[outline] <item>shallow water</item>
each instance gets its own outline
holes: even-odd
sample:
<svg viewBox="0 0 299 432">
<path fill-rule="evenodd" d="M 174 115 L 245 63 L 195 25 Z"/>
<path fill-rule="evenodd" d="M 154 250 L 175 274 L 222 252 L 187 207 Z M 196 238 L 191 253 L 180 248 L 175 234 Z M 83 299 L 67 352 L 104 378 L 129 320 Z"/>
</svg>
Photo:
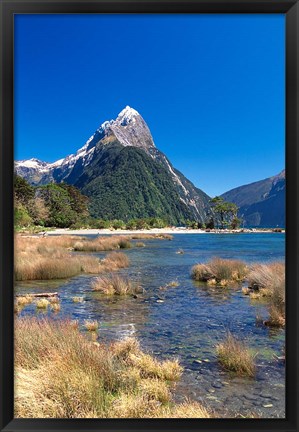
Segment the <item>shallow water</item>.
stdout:
<svg viewBox="0 0 299 432">
<path fill-rule="evenodd" d="M 130 268 L 118 272 L 128 276 L 139 283 L 146 289 L 146 293 L 138 298 L 109 298 L 90 290 L 91 283 L 95 276 L 79 276 L 66 281 L 18 283 L 16 287 L 16 293 L 49 290 L 58 290 L 61 301 L 61 311 L 56 314 L 50 311 L 37 313 L 41 316 L 48 315 L 56 319 L 66 318 L 77 319 L 82 323 L 86 319 L 95 319 L 100 322 L 99 339 L 107 341 L 133 335 L 138 338 L 143 348 L 164 359 L 174 357 L 178 357 L 185 370 L 181 382 L 177 385 L 175 398 L 180 401 L 187 397 L 206 403 L 222 416 L 248 415 L 252 413 L 264 417 L 285 417 L 285 369 L 283 364 L 274 359 L 274 355 L 280 356 L 284 345 L 284 331 L 271 329 L 256 324 L 256 316 L 267 317 L 267 307 L 261 302 L 254 302 L 242 294 L 240 285 L 224 289 L 193 282 L 190 277 L 190 269 L 196 262 L 204 262 L 215 256 L 225 258 L 237 258 L 249 262 L 263 262 L 284 259 L 284 234 L 242 234 L 175 234 L 173 241 L 161 240 L 141 240 L 146 244 L 146 248 L 135 248 L 125 251 L 131 259 Z M 215 354 L 215 345 L 224 338 L 229 329 L 235 335 L 244 339 L 256 353 L 257 373 L 256 379 L 243 379 L 222 370 L 217 361 Z M 34 306 L 29 304 L 19 315 L 36 314 Z M 72 296 L 84 296 L 84 303 L 72 303 Z M 174 280 L 178 282 L 179 286 L 159 289 Z M 106 253 L 95 253 L 94 255 L 103 257 Z M 175 253 L 181 249 L 183 254 Z"/>
</svg>

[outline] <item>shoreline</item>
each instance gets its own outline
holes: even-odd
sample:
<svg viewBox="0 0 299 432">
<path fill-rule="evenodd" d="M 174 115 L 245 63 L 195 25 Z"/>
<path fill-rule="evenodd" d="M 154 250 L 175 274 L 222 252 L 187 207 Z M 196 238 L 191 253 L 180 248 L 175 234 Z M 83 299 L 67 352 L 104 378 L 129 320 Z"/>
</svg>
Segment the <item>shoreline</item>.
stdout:
<svg viewBox="0 0 299 432">
<path fill-rule="evenodd" d="M 147 234 L 213 234 L 243 234 L 272 233 L 276 232 L 271 229 L 250 229 L 228 230 L 212 230 L 208 231 L 199 229 L 195 229 L 175 228 L 170 227 L 168 228 L 155 228 L 144 230 L 130 230 L 116 229 L 118 230 L 110 229 L 80 229 L 72 230 L 67 228 L 55 229 L 47 231 L 47 235 L 124 235 Z M 285 233 L 284 229 L 279 233 Z"/>
</svg>

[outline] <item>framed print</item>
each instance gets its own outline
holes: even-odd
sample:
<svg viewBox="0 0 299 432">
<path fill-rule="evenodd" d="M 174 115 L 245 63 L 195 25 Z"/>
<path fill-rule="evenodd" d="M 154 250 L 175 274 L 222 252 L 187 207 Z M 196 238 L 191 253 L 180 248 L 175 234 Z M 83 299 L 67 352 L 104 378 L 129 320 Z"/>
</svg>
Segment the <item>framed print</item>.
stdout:
<svg viewBox="0 0 299 432">
<path fill-rule="evenodd" d="M 250 2 L 214 0 L 174 1 L 1 1 L 1 239 L 1 431 L 63 430 L 118 431 L 125 430 L 298 431 L 298 425 L 298 86 L 298 1 L 255 0 Z"/>
</svg>

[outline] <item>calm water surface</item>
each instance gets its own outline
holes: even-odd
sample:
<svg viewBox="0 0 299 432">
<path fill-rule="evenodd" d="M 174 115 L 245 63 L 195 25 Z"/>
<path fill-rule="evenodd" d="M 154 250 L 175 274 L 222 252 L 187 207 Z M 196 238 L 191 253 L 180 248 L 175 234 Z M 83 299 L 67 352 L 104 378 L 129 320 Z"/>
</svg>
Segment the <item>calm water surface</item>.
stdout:
<svg viewBox="0 0 299 432">
<path fill-rule="evenodd" d="M 82 276 L 62 281 L 33 282 L 19 283 L 16 287 L 16 293 L 58 290 L 61 301 L 61 311 L 56 314 L 50 311 L 39 313 L 39 317 L 48 315 L 56 319 L 66 318 L 77 319 L 82 323 L 86 319 L 97 319 L 100 323 L 99 340 L 109 341 L 133 335 L 139 339 L 142 347 L 162 359 L 178 357 L 185 370 L 181 382 L 177 385 L 175 399 L 180 401 L 187 397 L 206 403 L 224 416 L 247 415 L 254 413 L 263 417 L 285 417 L 285 369 L 283 364 L 275 359 L 275 355 L 280 357 L 285 343 L 283 330 L 272 330 L 256 323 L 256 316 L 267 317 L 267 310 L 265 304 L 251 300 L 242 294 L 241 287 L 217 288 L 194 282 L 190 279 L 190 269 L 196 262 L 204 262 L 215 256 L 224 258 L 241 259 L 249 263 L 283 260 L 285 253 L 285 236 L 279 233 L 245 234 L 176 234 L 172 241 L 158 240 L 141 240 L 146 244 L 146 248 L 135 248 L 125 251 L 131 262 L 131 267 L 118 273 L 126 275 L 139 283 L 146 289 L 146 293 L 138 298 L 108 298 L 91 290 L 91 282 L 97 276 Z M 256 379 L 239 378 L 221 369 L 215 355 L 215 345 L 224 338 L 228 330 L 245 341 L 256 352 L 257 374 Z M 36 314 L 34 306 L 29 304 L 19 315 Z M 84 297 L 84 303 L 73 303 L 71 297 L 80 295 Z M 179 286 L 161 289 L 166 284 L 174 280 L 178 282 Z M 106 253 L 95 253 L 96 256 L 103 257 Z M 175 253 L 181 249 L 183 254 Z"/>
</svg>

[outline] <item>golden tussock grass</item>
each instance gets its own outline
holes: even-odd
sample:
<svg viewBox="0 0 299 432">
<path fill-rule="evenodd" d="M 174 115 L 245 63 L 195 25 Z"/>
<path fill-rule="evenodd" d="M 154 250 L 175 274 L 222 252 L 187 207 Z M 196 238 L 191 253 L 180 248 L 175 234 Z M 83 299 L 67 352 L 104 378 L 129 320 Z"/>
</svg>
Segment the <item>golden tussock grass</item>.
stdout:
<svg viewBox="0 0 299 432">
<path fill-rule="evenodd" d="M 79 243 L 83 245 L 91 243 L 100 246 L 98 250 L 109 250 L 124 247 L 127 240 L 120 236 L 113 238 L 102 238 L 90 241 L 83 238 L 79 241 L 77 237 L 67 236 L 63 236 L 40 238 L 23 238 L 16 235 L 15 272 L 15 279 L 19 281 L 30 280 L 44 280 L 68 278 L 83 273 L 97 274 L 108 271 L 113 271 L 119 268 L 123 268 L 129 265 L 129 260 L 125 254 L 119 253 L 119 255 L 113 254 L 108 254 L 104 260 L 100 261 L 97 257 L 80 254 L 79 255 L 69 250 L 76 250 L 75 245 Z M 87 249 L 83 247 L 77 249 L 82 251 Z M 91 247 L 91 251 L 97 250 L 97 248 Z"/>
<path fill-rule="evenodd" d="M 61 301 L 60 300 L 58 296 L 52 296 L 54 297 L 49 297 L 49 302 L 52 304 L 57 304 Z"/>
<path fill-rule="evenodd" d="M 169 234 L 161 233 L 152 234 L 150 233 L 139 233 L 137 234 L 132 234 L 128 236 L 131 239 L 137 240 L 146 239 L 153 239 L 168 240 L 172 240 L 173 238 L 173 236 Z"/>
<path fill-rule="evenodd" d="M 244 280 L 246 276 L 247 272 L 247 268 L 246 264 L 241 261 L 237 260 L 224 259 L 218 258 L 214 258 L 208 262 L 204 264 L 197 264 L 193 266 L 191 272 L 191 276 L 194 280 L 207 282 L 208 281 L 213 281 L 209 283 L 214 285 L 214 281 L 221 286 L 227 286 L 231 282 L 239 282 Z"/>
<path fill-rule="evenodd" d="M 84 322 L 84 326 L 86 329 L 86 330 L 90 331 L 94 331 L 98 330 L 99 326 L 99 324 L 95 319 L 94 321 L 90 320 L 85 320 Z"/>
<path fill-rule="evenodd" d="M 100 292 L 107 295 L 120 295 L 118 296 L 127 295 L 132 295 L 143 292 L 142 288 L 137 285 L 128 279 L 118 275 L 110 274 L 106 276 L 101 276 L 95 279 L 92 284 L 92 290 Z"/>
<path fill-rule="evenodd" d="M 108 237 L 98 237 L 92 240 L 80 239 L 75 243 L 73 245 L 75 251 L 85 251 L 89 252 L 108 251 L 118 249 L 127 249 L 132 247 L 130 240 L 127 236 L 110 236 Z"/>
<path fill-rule="evenodd" d="M 208 281 L 212 279 L 213 279 L 213 275 L 210 270 L 207 264 L 198 264 L 194 265 L 191 270 L 191 278 L 197 281 Z"/>
<path fill-rule="evenodd" d="M 47 309 L 50 303 L 49 300 L 45 299 L 41 299 L 36 301 L 36 308 L 39 309 Z"/>
<path fill-rule="evenodd" d="M 221 343 L 216 346 L 216 350 L 219 362 L 226 370 L 234 372 L 239 375 L 242 376 L 254 377 L 256 369 L 254 360 L 255 356 L 250 349 L 246 346 L 244 342 L 239 340 L 230 333 L 228 333 L 226 339 Z"/>
<path fill-rule="evenodd" d="M 145 243 L 141 242 L 136 242 L 135 246 L 138 247 L 145 247 Z"/>
<path fill-rule="evenodd" d="M 163 286 L 160 287 L 160 290 L 165 290 L 169 288 L 176 287 L 178 287 L 180 285 L 178 281 L 176 280 L 174 280 L 168 283 Z"/>
<path fill-rule="evenodd" d="M 130 263 L 130 261 L 126 254 L 121 252 L 112 252 L 108 254 L 107 254 L 105 258 L 103 259 L 101 263 L 106 271 L 111 271 L 116 270 L 122 268 L 128 267 Z"/>
<path fill-rule="evenodd" d="M 250 297 L 254 299 L 258 299 L 265 297 L 268 301 L 269 315 L 269 319 L 265 322 L 267 325 L 280 327 L 285 325 L 285 264 L 282 262 L 275 262 L 268 264 L 253 264 L 248 275 L 248 279 L 250 292 Z"/>
<path fill-rule="evenodd" d="M 164 418 L 209 418 L 213 417 L 212 413 L 200 403 L 189 400 L 185 402 L 177 405 L 171 406 L 166 406 L 161 409 L 158 413 L 157 417 Z"/>
<path fill-rule="evenodd" d="M 84 297 L 78 296 L 74 296 L 73 298 L 72 296 L 72 301 L 76 303 L 80 303 L 84 301 Z"/>
<path fill-rule="evenodd" d="M 33 297 L 29 295 L 24 295 L 26 296 L 22 296 L 16 297 L 16 304 L 19 306 L 24 306 L 32 303 L 33 301 Z"/>
<path fill-rule="evenodd" d="M 54 312 L 59 312 L 61 309 L 61 305 L 58 303 L 52 303 L 52 304 L 50 303 L 51 310 Z"/>
<path fill-rule="evenodd" d="M 34 318 L 22 318 L 15 321 L 15 417 L 20 418 L 117 418 L 184 417 L 210 417 L 208 411 L 199 404 L 187 404 L 176 405 L 171 400 L 171 393 L 168 381 L 169 377 L 175 379 L 179 378 L 177 362 L 160 362 L 152 357 L 156 372 L 148 376 L 143 364 L 139 367 L 137 360 L 145 356 L 151 357 L 142 351 L 137 341 L 133 339 L 117 342 L 107 345 L 92 342 L 85 337 L 68 321 L 39 320 Z M 147 358 L 146 365 L 151 363 Z"/>
</svg>

